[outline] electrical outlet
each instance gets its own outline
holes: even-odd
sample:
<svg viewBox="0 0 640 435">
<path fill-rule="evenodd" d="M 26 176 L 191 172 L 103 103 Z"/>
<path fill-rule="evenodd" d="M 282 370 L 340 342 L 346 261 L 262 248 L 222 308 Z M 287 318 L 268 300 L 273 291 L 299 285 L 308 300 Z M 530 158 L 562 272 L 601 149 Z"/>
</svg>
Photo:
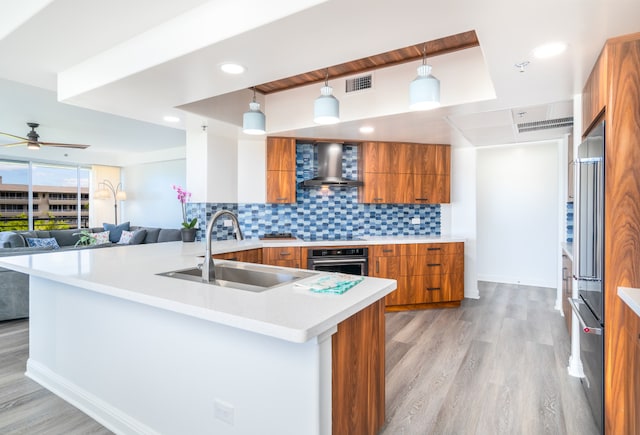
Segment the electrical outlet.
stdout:
<svg viewBox="0 0 640 435">
<path fill-rule="evenodd" d="M 219 399 L 215 399 L 214 404 L 214 412 L 215 418 L 228 424 L 232 426 L 234 425 L 234 407 L 229 403 L 223 401 Z"/>
<path fill-rule="evenodd" d="M 415 217 L 411 219 L 411 223 L 415 225 L 419 225 L 421 222 L 420 218 L 419 217 Z"/>
<path fill-rule="evenodd" d="M 223 226 L 226 227 L 231 227 L 232 225 L 232 221 L 230 219 L 227 219 L 223 220 Z"/>
</svg>

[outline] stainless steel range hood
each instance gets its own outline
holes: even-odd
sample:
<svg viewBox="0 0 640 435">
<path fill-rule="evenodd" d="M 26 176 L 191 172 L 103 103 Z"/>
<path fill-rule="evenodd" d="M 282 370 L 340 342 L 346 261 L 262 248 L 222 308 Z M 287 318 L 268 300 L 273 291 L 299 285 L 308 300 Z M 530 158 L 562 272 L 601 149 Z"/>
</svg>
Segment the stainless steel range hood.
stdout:
<svg viewBox="0 0 640 435">
<path fill-rule="evenodd" d="M 318 159 L 317 166 L 317 176 L 309 180 L 303 181 L 300 185 L 304 187 L 331 186 L 342 186 L 347 187 L 363 185 L 362 181 L 348 179 L 342 177 L 342 166 L 343 144 L 335 142 L 316 142 Z"/>
</svg>

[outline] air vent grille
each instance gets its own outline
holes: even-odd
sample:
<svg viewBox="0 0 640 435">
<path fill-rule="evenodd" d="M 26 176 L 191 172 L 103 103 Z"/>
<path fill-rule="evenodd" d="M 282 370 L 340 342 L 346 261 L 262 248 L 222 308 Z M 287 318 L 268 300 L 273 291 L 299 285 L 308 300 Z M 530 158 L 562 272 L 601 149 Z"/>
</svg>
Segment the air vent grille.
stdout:
<svg viewBox="0 0 640 435">
<path fill-rule="evenodd" d="M 569 127 L 573 126 L 573 117 L 566 117 L 555 119 L 531 122 L 517 124 L 518 132 L 521 133 L 556 128 Z"/>
<path fill-rule="evenodd" d="M 361 91 L 372 88 L 373 84 L 373 78 L 371 74 L 361 76 L 345 80 L 345 92 L 349 93 Z"/>
</svg>

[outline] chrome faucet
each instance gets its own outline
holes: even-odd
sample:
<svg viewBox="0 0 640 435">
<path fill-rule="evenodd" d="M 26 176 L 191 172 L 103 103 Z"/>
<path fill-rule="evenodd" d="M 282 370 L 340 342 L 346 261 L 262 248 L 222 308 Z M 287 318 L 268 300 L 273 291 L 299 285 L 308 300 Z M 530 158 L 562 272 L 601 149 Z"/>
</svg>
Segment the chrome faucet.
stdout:
<svg viewBox="0 0 640 435">
<path fill-rule="evenodd" d="M 205 237 L 206 237 L 205 257 L 202 266 L 202 280 L 205 282 L 210 282 L 215 280 L 215 273 L 214 262 L 212 256 L 212 248 L 211 250 L 213 228 L 216 221 L 220 216 L 227 215 L 232 221 L 236 238 L 238 240 L 243 240 L 244 238 L 236 215 L 227 210 L 220 210 L 212 216 L 207 225 Z"/>
</svg>

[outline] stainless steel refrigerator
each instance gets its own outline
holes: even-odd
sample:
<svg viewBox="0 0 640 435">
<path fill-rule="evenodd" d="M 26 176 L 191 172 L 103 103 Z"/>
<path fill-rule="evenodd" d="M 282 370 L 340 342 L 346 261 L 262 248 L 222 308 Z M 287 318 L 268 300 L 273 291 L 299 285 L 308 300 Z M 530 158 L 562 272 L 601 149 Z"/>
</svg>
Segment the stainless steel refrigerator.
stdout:
<svg viewBox="0 0 640 435">
<path fill-rule="evenodd" d="M 577 281 L 578 298 L 570 301 L 573 309 L 577 316 L 581 326 L 580 345 L 580 354 L 585 376 L 581 381 L 595 420 L 601 433 L 604 433 L 604 336 L 605 330 L 604 307 L 604 180 L 605 175 L 604 166 L 605 128 L 603 121 L 593 128 L 584 141 L 578 148 L 576 164 L 577 177 L 576 182 L 575 225 L 576 235 L 574 243 L 574 277 Z"/>
</svg>

